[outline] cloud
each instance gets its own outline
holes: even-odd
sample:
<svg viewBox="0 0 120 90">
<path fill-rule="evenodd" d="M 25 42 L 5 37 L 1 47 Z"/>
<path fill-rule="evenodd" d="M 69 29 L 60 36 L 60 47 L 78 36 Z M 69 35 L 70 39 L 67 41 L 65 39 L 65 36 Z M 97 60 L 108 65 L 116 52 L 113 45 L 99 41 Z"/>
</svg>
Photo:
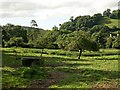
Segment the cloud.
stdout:
<svg viewBox="0 0 120 90">
<path fill-rule="evenodd" d="M 89 3 L 82 2 L 82 3 L 78 1 L 70 1 L 68 2 L 62 2 L 60 3 L 57 2 L 55 3 L 56 2 L 52 3 L 45 2 L 47 3 L 40 2 L 36 3 L 38 2 L 2 2 L 2 5 L 0 7 L 1 8 L 4 10 L 15 10 L 13 11 L 20 10 L 40 10 L 45 9 L 43 10 L 48 9 L 54 9 L 66 7 L 85 7 L 89 6 Z M 48 0 L 44 0 L 46 1 Z"/>
<path fill-rule="evenodd" d="M 0 6 L 0 14 L 2 18 L 9 18 L 13 17 L 11 18 L 18 17 L 39 17 L 41 19 L 46 19 L 52 17 L 59 16 L 57 17 L 64 16 L 68 16 L 75 15 L 73 16 L 88 14 L 92 14 L 96 12 L 101 12 L 106 9 L 109 8 L 113 8 L 117 7 L 117 4 L 118 0 L 99 0 L 101 1 L 95 0 L 88 0 L 90 1 L 86 0 L 41 0 L 43 1 L 39 0 L 19 0 L 21 1 L 15 0 L 0 0 L 1 5 Z"/>
</svg>

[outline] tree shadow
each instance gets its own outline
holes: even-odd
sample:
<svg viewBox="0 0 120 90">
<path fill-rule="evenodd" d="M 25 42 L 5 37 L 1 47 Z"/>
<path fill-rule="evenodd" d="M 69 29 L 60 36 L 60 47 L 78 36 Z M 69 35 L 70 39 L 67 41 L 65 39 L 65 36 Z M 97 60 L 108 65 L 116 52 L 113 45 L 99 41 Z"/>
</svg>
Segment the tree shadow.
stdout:
<svg viewBox="0 0 120 90">
<path fill-rule="evenodd" d="M 96 60 L 119 60 L 119 58 L 96 58 Z"/>
<path fill-rule="evenodd" d="M 81 61 L 80 62 L 84 61 L 87 62 L 91 62 L 91 60 L 85 59 L 74 59 L 70 58 L 58 57 L 48 57 L 50 56 L 44 57 L 43 55 L 42 59 L 44 60 L 45 64 L 44 66 L 52 66 L 53 67 L 62 66 L 66 65 L 64 66 L 78 66 L 87 65 L 91 65 L 89 64 L 84 64 L 86 63 L 82 64 L 84 63 L 78 64 L 76 63 L 74 64 L 63 63 L 66 61 L 72 63 L 70 62 L 79 61 L 77 62 Z M 40 58 L 40 56 L 24 55 L 26 56 L 22 55 L 16 54 L 18 55 L 14 54 L 9 54 L 9 52 L 12 52 L 10 51 L 9 50 L 7 54 L 6 52 L 8 51 L 5 52 L 3 52 L 3 59 L 9 59 L 7 60 L 3 60 L 3 66 L 6 65 L 4 66 L 17 67 L 21 67 L 22 65 L 22 58 L 28 57 L 31 58 Z M 10 60 L 12 62 L 10 65 Z M 16 66 L 16 63 L 19 63 L 19 65 L 17 64 Z M 5 61 L 7 62 L 4 62 Z"/>
<path fill-rule="evenodd" d="M 102 22 L 102 25 L 106 24 L 110 24 L 111 22 L 109 18 L 104 18 L 101 20 L 105 22 Z"/>
<path fill-rule="evenodd" d="M 62 61 L 60 60 L 69 61 L 91 61 L 87 59 L 77 59 L 69 58 L 57 57 L 43 57 L 43 59 L 50 60 L 48 59 L 53 60 L 57 60 Z"/>
<path fill-rule="evenodd" d="M 76 69 L 71 67 L 74 66 L 88 66 L 92 64 L 90 63 L 75 63 L 71 64 L 72 61 L 87 61 L 85 62 L 90 61 L 92 60 L 83 59 L 79 59 L 81 60 L 77 59 L 66 58 L 58 57 L 42 57 L 42 59 L 46 60 L 44 61 L 49 63 L 45 63 L 44 67 L 47 67 L 47 64 L 50 63 L 49 65 L 51 65 L 48 67 L 57 67 L 59 68 L 55 68 L 56 70 L 64 72 L 71 74 L 71 77 L 67 77 L 70 79 L 73 78 L 73 81 L 69 80 L 71 81 L 67 81 L 65 78 L 66 81 L 64 81 L 68 83 L 65 83 L 69 85 L 70 84 L 76 83 L 77 81 L 81 82 L 90 83 L 95 83 L 101 80 L 112 79 L 116 79 L 120 78 L 119 74 L 120 72 L 116 71 L 111 71 L 99 70 L 91 69 L 87 69 L 81 68 L 83 69 Z M 21 58 L 20 60 L 16 60 L 16 57 L 21 57 L 19 58 L 26 57 L 32 57 L 36 58 L 37 57 L 39 58 L 39 56 L 29 56 L 17 55 L 18 56 L 9 54 L 3 52 L 3 55 L 7 55 L 7 56 L 3 57 L 6 59 L 6 61 L 9 60 L 11 61 L 5 64 L 7 66 L 15 67 L 15 68 L 17 67 L 13 65 L 16 65 L 16 62 L 21 62 Z M 69 66 L 65 68 L 64 67 L 60 68 L 58 66 Z M 71 63 L 66 63 L 61 61 L 68 61 Z M 14 63 L 9 65 L 8 63 L 11 63 L 12 60 L 13 62 Z M 18 63 L 18 66 L 21 67 L 21 65 L 22 64 Z M 7 59 L 5 58 L 5 57 L 7 57 Z M 54 66 L 51 66 L 52 65 Z"/>
<path fill-rule="evenodd" d="M 54 67 L 65 66 L 69 67 L 76 66 L 74 67 L 79 66 L 86 66 L 91 65 L 91 62 L 90 64 L 89 60 L 85 59 L 79 59 L 81 60 L 77 59 L 64 58 L 60 57 L 43 57 L 43 58 L 45 61 L 45 65 L 44 66 Z M 89 63 L 85 63 L 86 62 L 89 62 Z M 84 61 L 84 64 L 83 62 L 81 61 Z M 78 62 L 80 63 L 77 63 Z"/>
</svg>

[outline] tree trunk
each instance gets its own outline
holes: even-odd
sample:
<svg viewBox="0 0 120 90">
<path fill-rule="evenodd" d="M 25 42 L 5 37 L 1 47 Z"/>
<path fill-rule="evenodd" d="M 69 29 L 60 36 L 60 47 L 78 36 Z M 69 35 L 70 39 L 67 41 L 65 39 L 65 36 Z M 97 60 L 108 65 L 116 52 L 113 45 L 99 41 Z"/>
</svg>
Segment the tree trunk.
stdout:
<svg viewBox="0 0 120 90">
<path fill-rule="evenodd" d="M 42 56 L 43 50 L 42 48 L 41 53 L 40 59 L 42 59 Z"/>
<path fill-rule="evenodd" d="M 80 48 L 79 53 L 78 59 L 80 59 L 82 52 L 82 48 L 81 50 Z"/>
</svg>

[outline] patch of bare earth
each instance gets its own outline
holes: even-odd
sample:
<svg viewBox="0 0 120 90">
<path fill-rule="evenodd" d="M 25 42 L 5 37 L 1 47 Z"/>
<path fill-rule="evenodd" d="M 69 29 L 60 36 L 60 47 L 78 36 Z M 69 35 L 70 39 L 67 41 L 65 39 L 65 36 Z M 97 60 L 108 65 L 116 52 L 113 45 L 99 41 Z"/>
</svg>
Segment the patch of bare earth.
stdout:
<svg viewBox="0 0 120 90">
<path fill-rule="evenodd" d="M 30 88 L 48 88 L 49 86 L 54 84 L 60 81 L 66 77 L 66 73 L 57 71 L 53 71 L 51 72 L 50 72 L 47 79 L 40 81 L 33 81 L 31 85 L 30 84 Z"/>
<path fill-rule="evenodd" d="M 93 85 L 92 90 L 120 90 L 120 84 L 119 86 L 118 82 L 112 81 L 114 82 L 105 81 L 100 83 L 99 83 L 95 85 Z"/>
</svg>

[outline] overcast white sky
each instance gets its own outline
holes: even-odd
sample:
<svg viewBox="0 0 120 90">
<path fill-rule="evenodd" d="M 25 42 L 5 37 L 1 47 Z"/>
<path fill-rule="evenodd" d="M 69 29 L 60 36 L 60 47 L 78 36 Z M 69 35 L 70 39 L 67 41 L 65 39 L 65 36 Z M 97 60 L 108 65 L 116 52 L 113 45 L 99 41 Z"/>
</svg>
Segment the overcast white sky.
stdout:
<svg viewBox="0 0 120 90">
<path fill-rule="evenodd" d="M 58 26 L 59 24 L 69 20 L 70 16 L 74 16 L 75 17 L 81 15 L 92 15 L 96 13 L 101 13 L 108 8 L 112 9 L 110 10 L 118 9 L 118 4 L 119 0 L 0 0 L 0 25 L 4 25 L 8 23 L 16 24 L 19 25 L 30 26 L 30 23 L 32 19 L 36 20 L 36 23 L 37 21 L 39 27 L 45 29 L 51 29 L 54 25 Z"/>
</svg>

